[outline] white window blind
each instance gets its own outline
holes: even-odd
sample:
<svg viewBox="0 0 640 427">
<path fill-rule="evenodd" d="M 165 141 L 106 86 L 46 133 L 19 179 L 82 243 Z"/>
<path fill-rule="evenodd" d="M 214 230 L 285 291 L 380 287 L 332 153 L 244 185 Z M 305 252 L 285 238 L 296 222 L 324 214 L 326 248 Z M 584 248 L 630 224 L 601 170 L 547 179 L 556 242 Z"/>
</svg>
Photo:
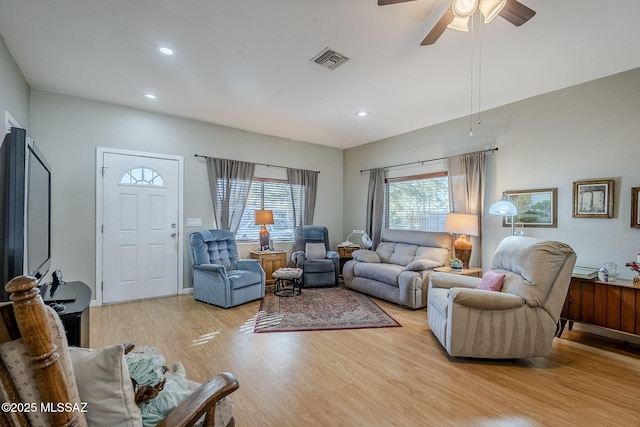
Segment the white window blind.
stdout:
<svg viewBox="0 0 640 427">
<path fill-rule="evenodd" d="M 446 219 L 449 212 L 449 195 L 447 174 L 441 173 L 387 179 L 385 185 L 385 204 L 383 218 L 383 228 L 428 231 L 444 231 Z"/>
<path fill-rule="evenodd" d="M 258 240 L 261 224 L 255 224 L 255 210 L 260 210 L 265 209 L 273 211 L 274 221 L 274 225 L 267 225 L 271 238 L 275 240 L 293 240 L 293 213 L 290 184 L 285 180 L 281 180 L 264 178 L 254 178 L 249 193 L 245 209 L 243 213 L 242 219 L 236 235 L 236 240 Z"/>
</svg>

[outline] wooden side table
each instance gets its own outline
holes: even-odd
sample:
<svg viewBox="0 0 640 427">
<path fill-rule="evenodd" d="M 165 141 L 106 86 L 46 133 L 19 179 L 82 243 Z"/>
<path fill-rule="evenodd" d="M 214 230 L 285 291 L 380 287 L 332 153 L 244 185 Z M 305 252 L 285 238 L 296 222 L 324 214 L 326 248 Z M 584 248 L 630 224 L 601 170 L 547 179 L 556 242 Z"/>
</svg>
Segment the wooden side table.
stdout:
<svg viewBox="0 0 640 427">
<path fill-rule="evenodd" d="M 352 258 L 352 253 L 356 250 L 361 249 L 360 246 L 352 246 L 337 246 L 339 257 L 339 274 L 342 274 L 342 270 L 344 263 Z"/>
<path fill-rule="evenodd" d="M 453 269 L 448 266 L 443 267 L 437 267 L 432 270 L 438 272 L 443 272 L 447 273 L 456 274 L 481 278 L 482 276 L 482 269 L 477 267 L 471 267 L 459 269 Z"/>
<path fill-rule="evenodd" d="M 285 251 L 273 250 L 275 251 L 250 251 L 250 258 L 259 260 L 266 275 L 266 284 L 270 285 L 274 283 L 273 272 L 280 268 L 285 268 L 287 265 L 287 252 Z"/>
</svg>

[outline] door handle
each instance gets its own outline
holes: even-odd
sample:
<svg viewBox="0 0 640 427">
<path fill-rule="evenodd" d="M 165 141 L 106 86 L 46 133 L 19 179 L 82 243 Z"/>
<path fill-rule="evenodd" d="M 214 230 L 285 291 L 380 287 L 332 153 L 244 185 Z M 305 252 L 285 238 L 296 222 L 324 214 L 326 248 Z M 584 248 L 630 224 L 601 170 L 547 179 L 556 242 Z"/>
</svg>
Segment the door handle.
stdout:
<svg viewBox="0 0 640 427">
<path fill-rule="evenodd" d="M 175 232 L 171 234 L 171 237 L 176 237 L 177 236 L 177 232 L 176 234 Z"/>
</svg>

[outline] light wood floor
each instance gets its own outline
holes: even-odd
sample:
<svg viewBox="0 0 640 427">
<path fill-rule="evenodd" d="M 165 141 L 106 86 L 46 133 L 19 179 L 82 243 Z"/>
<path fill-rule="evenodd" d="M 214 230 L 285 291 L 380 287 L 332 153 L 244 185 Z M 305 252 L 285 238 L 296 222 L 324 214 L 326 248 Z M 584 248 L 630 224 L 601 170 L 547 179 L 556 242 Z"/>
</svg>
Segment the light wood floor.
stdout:
<svg viewBox="0 0 640 427">
<path fill-rule="evenodd" d="M 155 345 L 166 356 L 167 362 L 182 361 L 191 379 L 202 381 L 222 371 L 233 372 L 239 380 L 240 388 L 233 394 L 235 419 L 238 426 L 608 426 L 640 426 L 640 350 L 579 332 L 565 331 L 562 338 L 556 339 L 551 356 L 513 361 L 450 360 L 428 328 L 425 310 L 411 311 L 377 300 L 378 304 L 402 324 L 403 328 L 253 334 L 254 317 L 259 308 L 259 301 L 226 310 L 194 301 L 193 295 L 180 296 L 91 308 L 91 347 L 131 341 L 138 346 Z"/>
</svg>

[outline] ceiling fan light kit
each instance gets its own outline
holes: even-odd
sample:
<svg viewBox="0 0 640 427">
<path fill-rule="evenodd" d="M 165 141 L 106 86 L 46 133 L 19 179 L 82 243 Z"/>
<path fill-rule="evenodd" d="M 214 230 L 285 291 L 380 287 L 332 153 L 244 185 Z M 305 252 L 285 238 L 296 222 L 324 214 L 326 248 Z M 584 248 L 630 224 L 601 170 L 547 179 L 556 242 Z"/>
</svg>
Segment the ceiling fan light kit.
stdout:
<svg viewBox="0 0 640 427">
<path fill-rule="evenodd" d="M 470 16 L 465 17 L 461 17 L 455 16 L 453 20 L 451 22 L 447 27 L 458 31 L 468 32 L 469 30 L 469 26 Z"/>
<path fill-rule="evenodd" d="M 484 23 L 488 23 L 496 17 L 502 10 L 506 4 L 506 0 L 482 0 L 479 6 L 480 10 L 484 17 Z"/>
<path fill-rule="evenodd" d="M 533 17 L 536 12 L 523 4 L 516 0 L 453 0 L 451 5 L 425 38 L 421 44 L 422 46 L 434 44 L 447 28 L 468 32 L 470 18 L 479 8 L 484 18 L 484 23 L 488 23 L 498 15 L 515 26 L 519 26 L 525 23 Z M 378 5 L 383 6 L 392 4 L 408 2 L 414 0 L 378 0 Z"/>
<path fill-rule="evenodd" d="M 452 5 L 452 9 L 456 17 L 464 18 L 468 18 L 474 13 L 478 6 L 478 0 L 454 0 Z"/>
</svg>

